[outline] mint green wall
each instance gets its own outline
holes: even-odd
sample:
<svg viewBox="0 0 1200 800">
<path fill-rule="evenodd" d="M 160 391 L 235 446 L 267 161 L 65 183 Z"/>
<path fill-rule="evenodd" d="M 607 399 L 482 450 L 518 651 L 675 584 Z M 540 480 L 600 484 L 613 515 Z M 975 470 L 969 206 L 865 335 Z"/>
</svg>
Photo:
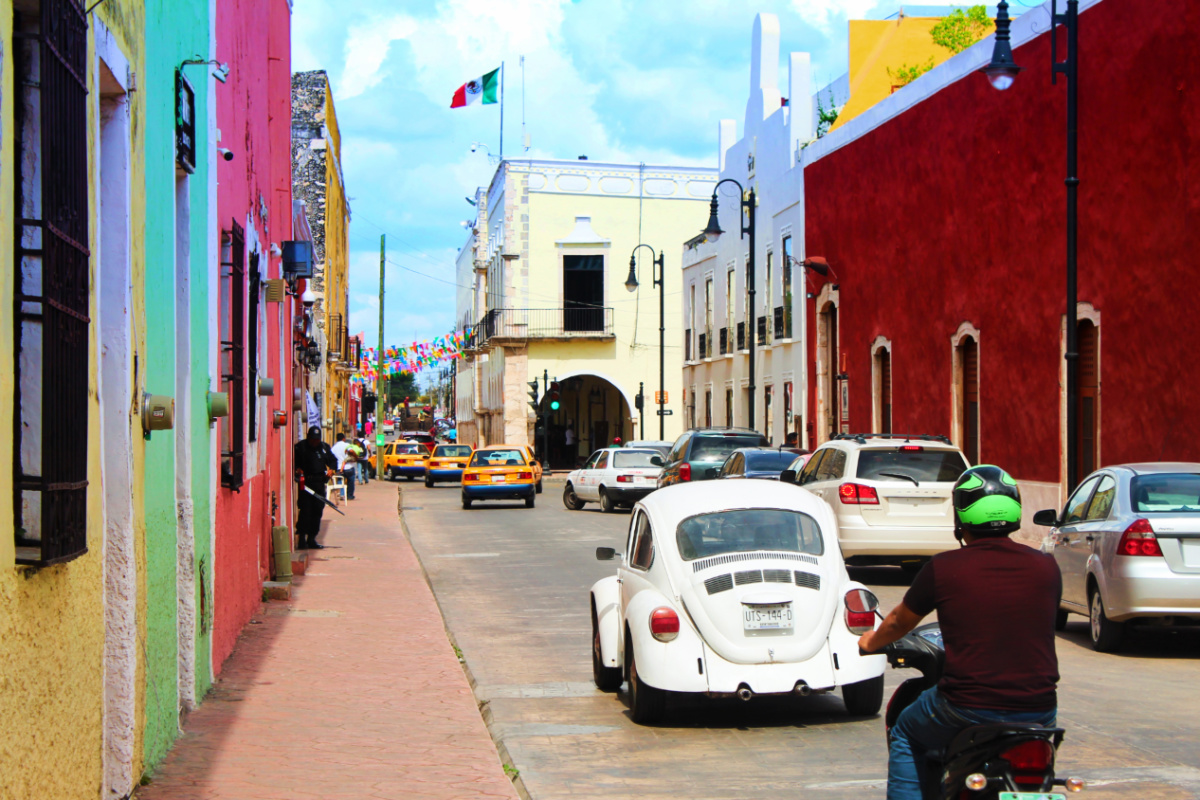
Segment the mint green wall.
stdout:
<svg viewBox="0 0 1200 800">
<path fill-rule="evenodd" d="M 209 186 L 207 121 L 208 67 L 188 66 L 185 72 L 196 90 L 197 164 L 195 173 L 183 179 L 175 163 L 175 70 L 183 60 L 210 52 L 210 0 L 146 0 L 146 75 L 142 85 L 148 109 L 146 136 L 146 358 L 144 387 L 148 393 L 175 396 L 177 413 L 182 411 L 186 398 L 178 397 L 179 371 L 190 371 L 192 403 L 192 513 L 196 544 L 192 569 L 211 568 L 210 539 L 208 426 L 203 401 L 208 379 L 208 298 Z M 145 602 L 146 634 L 142 656 L 145 664 L 145 723 L 143 745 L 146 770 L 152 770 L 176 739 L 180 701 L 178 569 L 182 562 L 178 550 L 180 519 L 187 511 L 178 504 L 176 431 L 155 431 L 146 444 L 145 482 L 146 550 Z M 190 261 L 183 280 L 177 277 L 177 185 L 184 179 L 190 208 Z M 197 621 L 195 648 L 196 697 L 201 697 L 211 682 L 205 626 Z M 191 331 L 190 353 L 177 356 L 177 344 Z M 177 291 L 191 292 L 183 313 L 177 314 Z M 211 586 L 211 578 L 202 581 L 197 574 L 196 586 Z M 189 424 L 177 414 L 177 424 Z"/>
</svg>

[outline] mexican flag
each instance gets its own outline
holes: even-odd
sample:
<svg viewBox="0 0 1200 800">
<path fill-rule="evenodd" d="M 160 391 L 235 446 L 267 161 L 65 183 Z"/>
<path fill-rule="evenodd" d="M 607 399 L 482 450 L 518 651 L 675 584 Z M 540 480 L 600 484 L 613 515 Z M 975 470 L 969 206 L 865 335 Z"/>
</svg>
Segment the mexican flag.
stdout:
<svg viewBox="0 0 1200 800">
<path fill-rule="evenodd" d="M 498 102 L 499 68 L 476 79 L 470 80 L 458 88 L 452 99 L 451 108 L 457 108 L 466 106 L 476 103 L 493 104 Z"/>
</svg>

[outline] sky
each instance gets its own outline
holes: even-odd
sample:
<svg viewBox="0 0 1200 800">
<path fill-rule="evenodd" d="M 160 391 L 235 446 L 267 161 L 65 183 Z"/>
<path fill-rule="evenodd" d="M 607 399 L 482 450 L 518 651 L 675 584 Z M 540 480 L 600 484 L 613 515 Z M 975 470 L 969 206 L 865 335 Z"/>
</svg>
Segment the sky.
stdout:
<svg viewBox="0 0 1200 800">
<path fill-rule="evenodd" d="M 899 0 L 762 0 L 758 4 L 719 0 L 294 0 L 292 70 L 324 69 L 330 77 L 342 140 L 343 170 L 351 206 L 349 332 L 365 332 L 368 345 L 377 343 L 380 234 L 387 233 L 385 344 L 403 346 L 450 332 L 455 320 L 455 259 L 467 236 L 461 222 L 475 217 L 465 198 L 489 183 L 495 169 L 486 152 L 499 153 L 499 105 L 448 108 L 457 87 L 505 63 L 504 154 L 510 157 L 555 158 L 716 166 L 718 120 L 743 118 L 748 93 L 752 26 L 757 11 L 775 12 L 781 23 L 781 86 L 786 92 L 786 53 L 800 50 L 811 53 L 814 81 L 823 86 L 847 71 L 847 19 L 881 18 L 897 11 Z M 521 150 L 522 113 L 532 148 Z"/>
</svg>

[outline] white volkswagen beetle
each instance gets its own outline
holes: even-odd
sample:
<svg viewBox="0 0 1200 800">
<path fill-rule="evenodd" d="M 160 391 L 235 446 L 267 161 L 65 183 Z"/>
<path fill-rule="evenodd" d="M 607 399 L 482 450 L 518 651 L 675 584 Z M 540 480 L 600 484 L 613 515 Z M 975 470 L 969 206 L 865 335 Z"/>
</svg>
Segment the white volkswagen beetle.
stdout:
<svg viewBox="0 0 1200 800">
<path fill-rule="evenodd" d="M 628 679 L 633 720 L 644 725 L 662 718 L 668 692 L 741 697 L 818 693 L 840 688 L 847 710 L 854 715 L 875 715 L 882 704 L 884 655 L 859 655 L 857 637 L 875 626 L 875 599 L 863 585 L 850 580 L 839 549 L 836 523 L 827 504 L 795 485 L 764 481 L 708 481 L 680 484 L 659 490 L 635 505 L 623 554 L 612 548 L 597 548 L 597 559 L 620 559 L 617 574 L 598 581 L 591 589 L 594 679 L 600 690 L 615 691 Z"/>
</svg>

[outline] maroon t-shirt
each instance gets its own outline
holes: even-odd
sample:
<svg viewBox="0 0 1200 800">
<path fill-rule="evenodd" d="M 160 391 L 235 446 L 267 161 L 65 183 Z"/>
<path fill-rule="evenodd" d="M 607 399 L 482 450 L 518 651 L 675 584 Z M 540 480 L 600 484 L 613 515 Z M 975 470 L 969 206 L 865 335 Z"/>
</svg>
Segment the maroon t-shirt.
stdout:
<svg viewBox="0 0 1200 800">
<path fill-rule="evenodd" d="M 934 556 L 917 575 L 903 600 L 906 607 L 923 617 L 936 609 L 946 649 L 945 670 L 938 689 L 951 702 L 962 707 L 1007 710 L 1047 710 L 1056 707 L 1056 685 L 1059 677 L 1055 645 L 1055 618 L 1061 596 L 1061 574 L 1053 557 L 1004 537 L 980 539 L 965 547 Z"/>
</svg>

